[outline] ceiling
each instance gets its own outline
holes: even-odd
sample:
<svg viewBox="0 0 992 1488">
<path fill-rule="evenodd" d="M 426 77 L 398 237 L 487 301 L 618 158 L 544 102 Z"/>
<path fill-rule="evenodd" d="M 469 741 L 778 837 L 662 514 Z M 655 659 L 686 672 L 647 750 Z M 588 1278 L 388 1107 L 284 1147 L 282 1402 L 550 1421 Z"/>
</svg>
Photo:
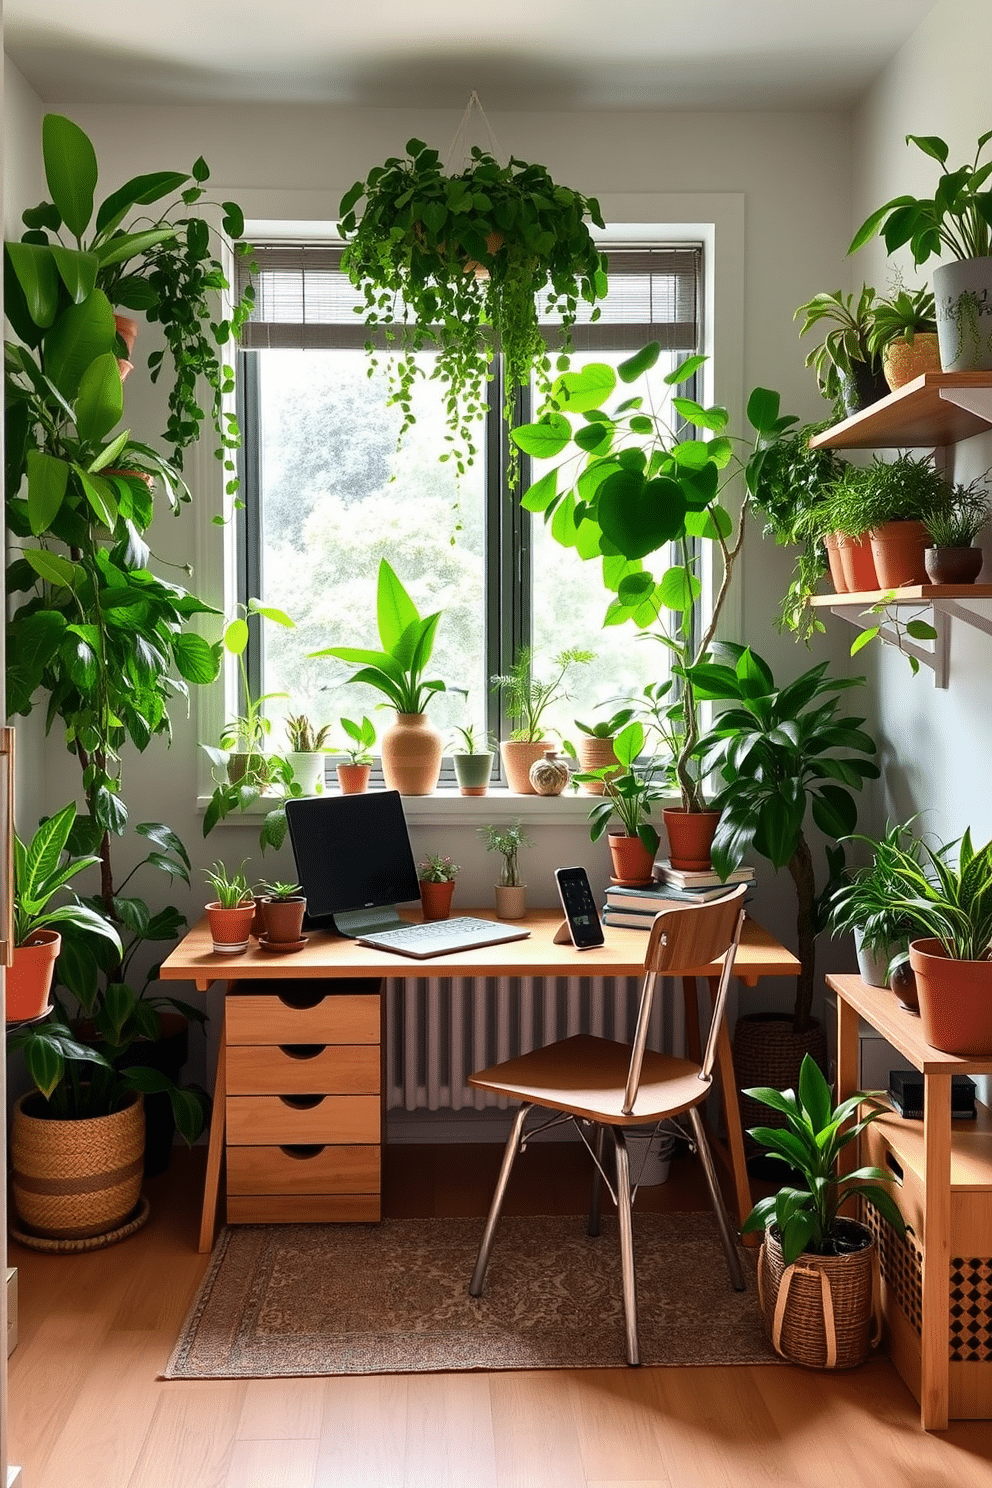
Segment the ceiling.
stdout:
<svg viewBox="0 0 992 1488">
<path fill-rule="evenodd" d="M 856 100 L 934 4 L 934 0 L 633 0 L 504 0 L 474 8 L 464 0 L 283 0 L 270 4 L 211 0 L 6 0 L 4 11 L 5 51 L 47 105 L 230 102 L 319 103 L 345 107 L 458 108 L 475 89 L 487 110 L 740 109 L 847 106 Z"/>
</svg>

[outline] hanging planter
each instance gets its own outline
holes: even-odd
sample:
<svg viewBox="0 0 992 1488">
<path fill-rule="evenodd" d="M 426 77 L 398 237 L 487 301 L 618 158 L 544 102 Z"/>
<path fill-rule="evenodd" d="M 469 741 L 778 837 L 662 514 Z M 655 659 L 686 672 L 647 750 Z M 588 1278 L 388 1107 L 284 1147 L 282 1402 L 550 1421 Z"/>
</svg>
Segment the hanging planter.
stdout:
<svg viewBox="0 0 992 1488">
<path fill-rule="evenodd" d="M 546 168 L 511 158 L 504 166 L 488 151 L 473 145 L 469 165 L 453 174 L 445 173 L 439 152 L 412 138 L 405 157 L 391 157 L 354 185 L 341 201 L 339 229 L 347 244 L 341 264 L 365 298 L 365 323 L 373 333 L 367 347 L 374 355 L 384 348 L 402 353 L 389 362 L 393 401 L 403 410 L 402 435 L 415 420 L 409 404 L 415 381 L 423 372 L 411 355 L 426 349 L 437 354 L 435 377 L 443 384 L 453 458 L 460 473 L 476 454 L 470 423 L 485 412 L 490 362 L 497 346 L 504 360 L 504 418 L 511 424 L 515 393 L 535 378 L 542 392 L 549 389 L 551 363 L 541 323 L 556 322 L 562 327 L 565 354 L 581 301 L 593 304 L 607 295 L 605 263 L 585 222 L 587 217 L 601 229 L 604 225 L 598 201 L 554 182 Z"/>
</svg>

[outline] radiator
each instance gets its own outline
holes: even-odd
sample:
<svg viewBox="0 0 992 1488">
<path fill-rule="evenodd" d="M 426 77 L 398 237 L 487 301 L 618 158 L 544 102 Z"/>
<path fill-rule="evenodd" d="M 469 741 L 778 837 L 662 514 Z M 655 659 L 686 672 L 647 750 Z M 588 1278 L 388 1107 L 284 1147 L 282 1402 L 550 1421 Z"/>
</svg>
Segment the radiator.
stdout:
<svg viewBox="0 0 992 1488">
<path fill-rule="evenodd" d="M 575 978 L 439 978 L 387 979 L 387 1102 L 390 1109 L 420 1110 L 504 1108 L 507 1099 L 467 1086 L 468 1075 L 502 1060 L 578 1033 L 590 1033 L 625 1041 L 633 1038 L 642 978 L 579 977 Z M 653 1010 L 648 1046 L 682 1052 L 685 1014 L 681 997 L 663 996 L 660 988 Z"/>
</svg>

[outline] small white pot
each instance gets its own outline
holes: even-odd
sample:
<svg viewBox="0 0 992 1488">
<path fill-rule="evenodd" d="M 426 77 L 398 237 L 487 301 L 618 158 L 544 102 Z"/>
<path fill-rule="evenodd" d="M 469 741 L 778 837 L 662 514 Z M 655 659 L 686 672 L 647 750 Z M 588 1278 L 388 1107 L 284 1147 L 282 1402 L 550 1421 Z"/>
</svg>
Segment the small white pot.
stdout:
<svg viewBox="0 0 992 1488">
<path fill-rule="evenodd" d="M 304 795 L 310 796 L 324 793 L 325 765 L 326 754 L 322 753 L 304 753 L 290 752 L 286 757 L 292 768 L 294 776 L 302 788 Z"/>
</svg>

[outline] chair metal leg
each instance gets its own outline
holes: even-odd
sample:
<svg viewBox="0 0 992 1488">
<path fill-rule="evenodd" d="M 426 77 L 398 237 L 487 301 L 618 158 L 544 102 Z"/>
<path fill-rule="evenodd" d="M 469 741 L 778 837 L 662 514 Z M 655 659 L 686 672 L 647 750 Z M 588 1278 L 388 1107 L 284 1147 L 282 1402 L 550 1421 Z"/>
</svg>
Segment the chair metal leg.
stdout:
<svg viewBox="0 0 992 1488">
<path fill-rule="evenodd" d="M 605 1128 L 597 1123 L 593 1143 L 594 1163 L 587 1234 L 591 1237 L 598 1237 L 601 1232 L 601 1214 L 602 1168 Z"/>
<path fill-rule="evenodd" d="M 616 1163 L 617 1205 L 620 1239 L 623 1296 L 628 1363 L 634 1367 L 640 1363 L 637 1324 L 637 1305 L 632 1223 L 632 1213 L 628 1153 L 622 1129 L 615 1127 L 611 1129 L 615 1143 Z"/>
<path fill-rule="evenodd" d="M 500 1171 L 490 1208 L 476 1263 L 469 1286 L 469 1294 L 474 1297 L 480 1296 L 483 1290 L 493 1240 L 513 1166 L 519 1147 L 525 1119 L 532 1106 L 524 1103 L 518 1110 L 505 1148 Z"/>
<path fill-rule="evenodd" d="M 691 1107 L 688 1113 L 691 1119 L 694 1138 L 703 1167 L 726 1259 L 729 1276 L 733 1288 L 738 1291 L 745 1291 L 745 1282 L 737 1247 L 728 1219 L 703 1123 L 698 1107 Z"/>
</svg>

